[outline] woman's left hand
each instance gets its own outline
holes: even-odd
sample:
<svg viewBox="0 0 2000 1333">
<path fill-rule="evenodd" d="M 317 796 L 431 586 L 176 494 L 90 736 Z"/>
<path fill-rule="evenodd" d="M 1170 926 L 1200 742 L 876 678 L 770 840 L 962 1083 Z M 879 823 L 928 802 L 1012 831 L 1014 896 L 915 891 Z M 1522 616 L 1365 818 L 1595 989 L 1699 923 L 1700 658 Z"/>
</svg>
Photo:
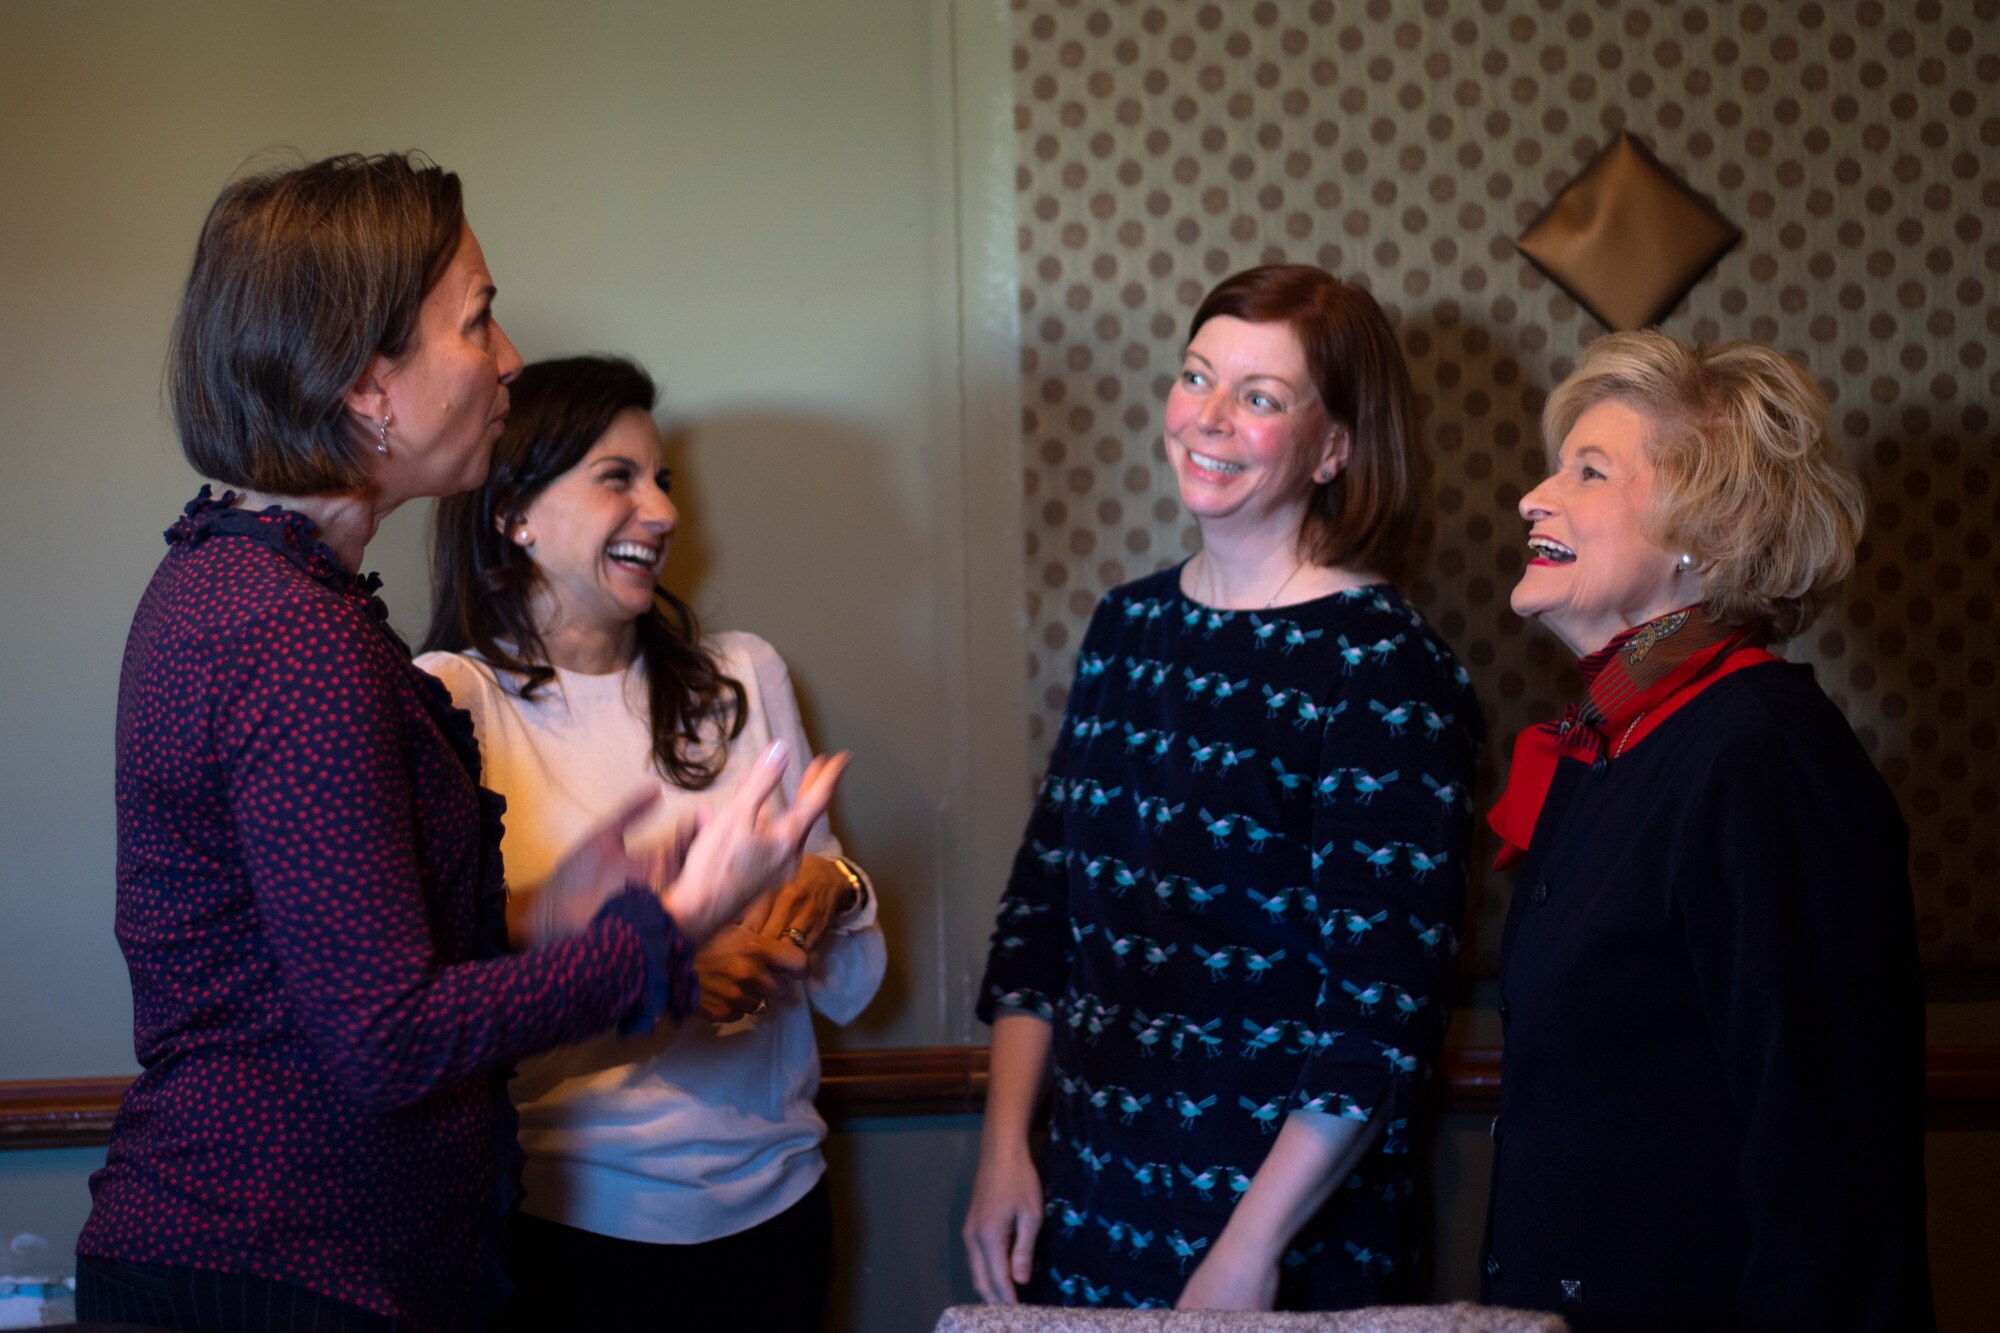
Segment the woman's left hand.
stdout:
<svg viewBox="0 0 2000 1333">
<path fill-rule="evenodd" d="M 1342 1116 L 1300 1109 L 1287 1116 L 1276 1140 L 1226 1224 L 1183 1289 L 1176 1308 L 1195 1309 L 1272 1310 L 1276 1298 L 1280 1258 L 1298 1231 L 1321 1207 L 1371 1147 L 1381 1132 L 1382 1118 L 1374 1116 L 1362 1124 Z"/>
<path fill-rule="evenodd" d="M 771 938 L 787 938 L 810 953 L 842 910 L 851 904 L 852 888 L 848 878 L 830 857 L 811 854 L 802 857 L 799 868 L 791 879 L 772 894 L 754 904 L 741 921 L 745 927 Z"/>
<path fill-rule="evenodd" d="M 1269 1311 L 1273 1309 L 1278 1285 L 1278 1266 L 1276 1262 L 1236 1255 L 1225 1247 L 1226 1238 L 1218 1237 L 1217 1246 L 1197 1266 L 1176 1303 L 1176 1309 L 1201 1309 Z"/>
<path fill-rule="evenodd" d="M 809 963 L 807 955 L 789 940 L 769 938 L 738 925 L 724 927 L 696 954 L 694 965 L 700 985 L 702 1013 L 715 1022 L 725 1023 L 762 1014 L 772 1001 L 781 1000 L 792 982 L 803 975 Z"/>
</svg>

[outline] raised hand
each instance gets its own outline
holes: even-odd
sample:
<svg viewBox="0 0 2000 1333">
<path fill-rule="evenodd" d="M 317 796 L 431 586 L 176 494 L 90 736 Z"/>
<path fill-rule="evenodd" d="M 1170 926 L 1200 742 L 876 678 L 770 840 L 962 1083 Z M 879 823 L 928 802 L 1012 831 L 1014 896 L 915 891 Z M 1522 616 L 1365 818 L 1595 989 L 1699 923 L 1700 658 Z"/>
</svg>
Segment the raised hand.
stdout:
<svg viewBox="0 0 2000 1333">
<path fill-rule="evenodd" d="M 658 803 L 661 793 L 655 785 L 634 794 L 614 815 L 591 831 L 534 891 L 517 891 L 510 895 L 507 911 L 510 941 L 518 947 L 530 947 L 573 935 L 585 929 L 606 900 L 630 883 L 662 883 L 655 870 L 626 852 L 625 832 Z"/>
<path fill-rule="evenodd" d="M 846 753 L 812 760 L 789 807 L 773 813 L 765 808 L 782 779 L 789 748 L 781 741 L 774 743 L 726 801 L 706 812 L 681 861 L 680 874 L 662 891 L 662 902 L 684 935 L 698 946 L 756 898 L 784 884 L 796 871 L 804 839 L 815 821 L 825 812 L 848 761 Z"/>
</svg>

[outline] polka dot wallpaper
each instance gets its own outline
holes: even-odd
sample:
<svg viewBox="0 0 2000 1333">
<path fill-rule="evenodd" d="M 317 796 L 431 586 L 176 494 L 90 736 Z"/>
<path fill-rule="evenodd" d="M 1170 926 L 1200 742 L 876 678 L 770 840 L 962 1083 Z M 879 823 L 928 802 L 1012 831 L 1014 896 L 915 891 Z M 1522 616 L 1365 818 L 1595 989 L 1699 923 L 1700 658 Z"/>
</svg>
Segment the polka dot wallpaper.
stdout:
<svg viewBox="0 0 2000 1333">
<path fill-rule="evenodd" d="M 1483 808 L 1517 729 L 1557 713 L 1575 686 L 1566 656 L 1546 634 L 1517 622 L 1506 601 L 1524 561 L 1517 501 L 1545 470 L 1536 422 L 1543 399 L 1601 327 L 1515 253 L 1511 240 L 1617 129 L 1630 129 L 1747 234 L 1663 324 L 1683 338 L 1765 340 L 1805 363 L 1831 394 L 1838 439 L 1865 479 L 1872 512 L 1858 568 L 1840 601 L 1785 651 L 1812 664 L 1891 783 L 1909 821 L 1922 944 L 1933 969 L 2000 965 L 2000 694 L 1994 546 L 2000 363 L 2000 0 L 1733 3 L 1728 0 L 1014 0 L 1031 716 L 1038 756 L 1054 733 L 1082 625 L 1103 589 L 1180 558 L 1195 547 L 1159 449 L 1160 413 L 1194 304 L 1219 277 L 1259 262 L 1312 262 L 1370 288 L 1388 309 L 1412 366 L 1434 478 L 1421 553 L 1401 582 L 1461 653 L 1488 711 Z M 1487 964 L 1496 945 L 1505 881 L 1476 872 L 1472 930 Z"/>
</svg>

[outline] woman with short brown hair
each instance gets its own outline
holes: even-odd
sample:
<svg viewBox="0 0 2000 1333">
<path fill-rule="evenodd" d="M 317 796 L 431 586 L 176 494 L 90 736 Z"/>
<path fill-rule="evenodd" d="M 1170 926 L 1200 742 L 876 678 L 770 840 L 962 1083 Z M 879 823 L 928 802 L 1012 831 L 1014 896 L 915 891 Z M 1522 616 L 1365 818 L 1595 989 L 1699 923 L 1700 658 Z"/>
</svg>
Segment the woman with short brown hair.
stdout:
<svg viewBox="0 0 2000 1333">
<path fill-rule="evenodd" d="M 1260 267 L 1223 280 L 1194 313 L 1180 371 L 1163 406 L 1165 458 L 1202 541 L 1194 558 L 1110 591 L 1093 615 L 1045 780 L 1000 907 L 978 1008 L 994 1032 L 979 1174 L 963 1232 L 975 1284 L 986 1300 L 1212 1308 L 1341 1309 L 1411 1292 L 1422 1244 L 1423 1172 L 1412 1149 L 1448 1016 L 1480 726 L 1477 703 L 1448 646 L 1385 578 L 1401 560 L 1417 503 L 1409 378 L 1386 317 L 1367 292 L 1314 267 Z M 1028 1144 L 1038 1094 L 1054 1080 L 1048 1147 L 1037 1167 Z"/>
<path fill-rule="evenodd" d="M 1300 542 L 1318 565 L 1389 571 L 1402 568 L 1418 513 L 1419 496 L 1414 401 L 1406 365 L 1393 331 L 1368 291 L 1307 265 L 1270 265 L 1244 271 L 1221 282 L 1204 299 L 1191 320 L 1191 338 L 1214 318 L 1230 318 L 1248 323 L 1283 325 L 1296 340 L 1305 373 L 1328 417 L 1345 425 L 1345 461 L 1314 481 L 1302 520 Z"/>
<path fill-rule="evenodd" d="M 495 285 L 461 209 L 457 178 L 418 158 L 345 156 L 233 183 L 210 211 L 176 325 L 171 380 L 183 446 L 193 466 L 233 486 L 189 503 L 135 615 L 124 656 L 117 729 L 118 937 L 131 973 L 139 1074 L 123 1097 L 78 1247 L 78 1310 L 85 1320 L 182 1327 L 448 1330 L 483 1326 L 505 1292 L 500 1240 L 518 1164 L 505 1081 L 515 1059 L 600 1032 L 642 1033 L 688 1012 L 696 999 L 691 950 L 754 895 L 785 880 L 839 766 L 809 772 L 790 811 L 764 818 L 784 757 L 771 755 L 694 841 L 676 878 L 626 856 L 621 832 L 650 802 L 634 799 L 552 874 L 549 896 L 571 903 L 576 931 L 550 946 L 508 956 L 498 799 L 483 789 L 471 725 L 393 632 L 361 559 L 379 521 L 403 502 L 478 486 L 504 421 L 520 357 L 491 314 Z"/>
</svg>

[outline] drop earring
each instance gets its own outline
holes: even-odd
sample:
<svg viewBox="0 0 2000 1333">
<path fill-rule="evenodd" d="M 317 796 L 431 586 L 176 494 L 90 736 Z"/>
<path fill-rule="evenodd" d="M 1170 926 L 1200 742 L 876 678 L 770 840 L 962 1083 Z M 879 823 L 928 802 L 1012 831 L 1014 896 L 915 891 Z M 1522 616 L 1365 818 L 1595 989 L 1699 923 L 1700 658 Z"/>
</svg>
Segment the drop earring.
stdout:
<svg viewBox="0 0 2000 1333">
<path fill-rule="evenodd" d="M 387 439 L 387 432 L 391 423 L 391 415 L 385 411 L 380 423 L 376 450 L 378 454 L 385 457 L 389 455 L 390 451 Z"/>
</svg>

